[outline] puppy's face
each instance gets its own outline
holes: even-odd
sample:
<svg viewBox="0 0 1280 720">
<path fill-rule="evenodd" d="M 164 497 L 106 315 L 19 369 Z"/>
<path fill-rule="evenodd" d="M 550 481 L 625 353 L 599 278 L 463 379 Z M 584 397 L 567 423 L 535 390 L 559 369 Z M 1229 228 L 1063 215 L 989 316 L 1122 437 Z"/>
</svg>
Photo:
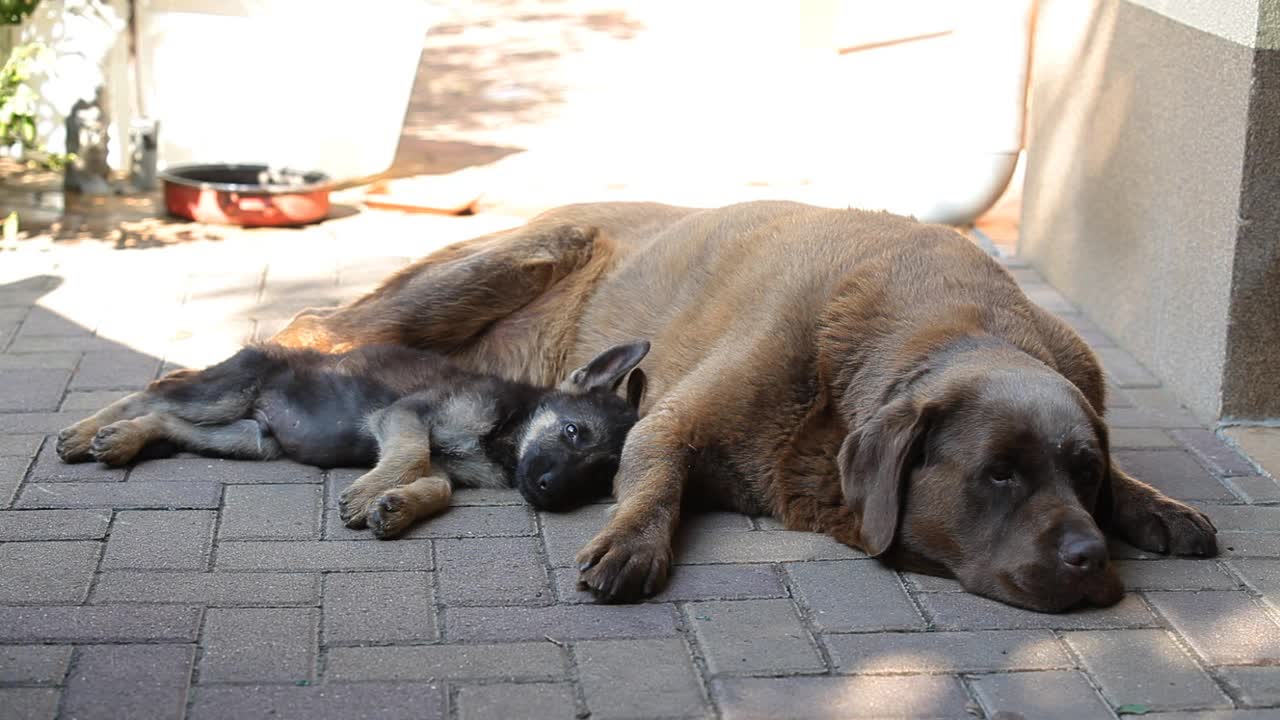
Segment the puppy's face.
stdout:
<svg viewBox="0 0 1280 720">
<path fill-rule="evenodd" d="M 1030 609 L 1055 613 L 1082 603 L 1104 606 L 1118 602 L 1124 591 L 1110 561 L 1098 520 L 1108 512 L 1110 502 L 1108 449 L 1105 427 L 1076 388 L 1048 368 L 1038 372 L 1015 368 L 949 377 L 909 404 L 908 437 L 900 439 L 903 457 L 899 475 L 900 515 L 888 547 L 879 548 L 900 565 L 954 575 L 968 591 Z M 863 536 L 884 524 L 884 508 L 875 502 L 865 502 Z"/>
<path fill-rule="evenodd" d="M 610 491 L 612 480 L 618 469 L 623 446 L 627 434 L 638 418 L 635 408 L 626 401 L 604 389 L 582 394 L 553 393 L 539 406 L 519 443 L 515 480 L 516 486 L 531 506 L 548 510 L 564 510 L 583 504 Z"/>
</svg>

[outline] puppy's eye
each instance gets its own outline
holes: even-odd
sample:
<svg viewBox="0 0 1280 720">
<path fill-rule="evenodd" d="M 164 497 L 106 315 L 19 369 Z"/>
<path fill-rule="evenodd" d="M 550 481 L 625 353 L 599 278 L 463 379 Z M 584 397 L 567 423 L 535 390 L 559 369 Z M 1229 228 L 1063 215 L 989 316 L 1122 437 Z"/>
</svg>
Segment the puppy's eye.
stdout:
<svg viewBox="0 0 1280 720">
<path fill-rule="evenodd" d="M 563 431 L 565 437 L 571 440 L 577 439 L 579 432 L 577 425 L 573 423 L 569 423 L 564 426 Z"/>
<path fill-rule="evenodd" d="M 989 471 L 990 480 L 995 484 L 1000 485 L 1006 485 L 1015 482 L 1015 473 L 1012 467 L 1005 466 L 994 466 Z"/>
</svg>

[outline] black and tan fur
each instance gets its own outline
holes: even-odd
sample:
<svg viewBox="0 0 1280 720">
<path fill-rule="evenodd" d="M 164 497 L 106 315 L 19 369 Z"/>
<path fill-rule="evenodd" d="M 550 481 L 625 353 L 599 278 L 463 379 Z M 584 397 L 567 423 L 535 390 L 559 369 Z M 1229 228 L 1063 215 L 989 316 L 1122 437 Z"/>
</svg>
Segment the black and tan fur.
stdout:
<svg viewBox="0 0 1280 720">
<path fill-rule="evenodd" d="M 465 370 L 436 353 L 399 346 L 367 346 L 337 354 L 267 345 L 244 348 L 230 359 L 201 371 L 177 371 L 61 432 L 56 448 L 66 462 L 94 459 L 114 466 L 130 462 L 147 446 L 160 441 L 209 456 L 259 460 L 285 457 L 320 467 L 373 467 L 341 495 L 341 518 L 351 527 L 369 526 L 378 537 L 396 537 L 417 519 L 438 513 L 448 505 L 453 487 L 517 487 L 530 503 L 542 509 L 564 509 L 608 492 L 626 434 L 637 418 L 636 406 L 643 392 L 643 372 L 634 369 L 648 351 L 648 342 L 611 347 L 576 371 L 559 389 L 506 380 Z M 630 372 L 628 401 L 614 393 Z"/>
</svg>

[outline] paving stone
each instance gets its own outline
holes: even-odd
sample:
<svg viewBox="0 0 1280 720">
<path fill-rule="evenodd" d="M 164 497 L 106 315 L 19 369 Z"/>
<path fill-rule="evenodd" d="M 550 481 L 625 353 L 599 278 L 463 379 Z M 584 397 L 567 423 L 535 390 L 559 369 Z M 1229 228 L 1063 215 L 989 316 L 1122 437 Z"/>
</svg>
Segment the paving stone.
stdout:
<svg viewBox="0 0 1280 720">
<path fill-rule="evenodd" d="M 73 390 L 110 389 L 141 389 L 156 377 L 160 362 L 158 358 L 151 357 L 129 350 L 92 350 L 86 353 L 69 386 Z"/>
<path fill-rule="evenodd" d="M 1034 612 L 1017 608 L 985 598 L 965 593 L 921 593 L 918 598 L 927 616 L 932 617 L 936 628 L 947 630 L 983 630 L 1037 628 L 1060 629 L 1100 629 L 1156 626 L 1158 622 L 1138 597 L 1131 593 L 1118 603 L 1108 608 L 1079 608 L 1066 613 L 1054 614 Z"/>
<path fill-rule="evenodd" d="M 1236 709 L 1233 710 L 1178 711 L 1154 713 L 1142 716 L 1141 720 L 1276 720 L 1276 713 L 1274 709 L 1258 710 Z"/>
<path fill-rule="evenodd" d="M 30 461 L 23 458 L 0 458 L 0 510 L 11 506 L 17 494 L 18 488 L 23 482 Z"/>
<path fill-rule="evenodd" d="M 1022 717 L 1040 720 L 1077 720 L 1110 719 L 1114 717 L 1110 709 L 1102 700 L 1079 671 L 1051 670 L 1034 672 L 988 675 L 972 679 L 971 684 L 988 718 Z"/>
<path fill-rule="evenodd" d="M 202 570 L 207 567 L 212 540 L 215 513 L 208 511 L 123 510 L 117 513 L 111 531 L 102 565 L 103 569 L 143 569 Z"/>
<path fill-rule="evenodd" d="M 1134 476 L 1170 495 L 1181 499 L 1202 500 L 1234 500 L 1234 495 L 1224 486 L 1189 453 L 1179 450 L 1125 450 L 1113 454 L 1121 467 Z"/>
<path fill-rule="evenodd" d="M 331 644 L 360 644 L 434 640 L 438 637 L 431 591 L 431 574 L 424 572 L 373 573 L 333 573 L 325 577 L 323 594 L 325 642 Z"/>
<path fill-rule="evenodd" d="M 1139 449 L 1172 449 L 1177 448 L 1177 444 L 1165 430 L 1146 428 L 1118 428 L 1111 428 L 1109 440 L 1112 449 L 1132 448 Z"/>
<path fill-rule="evenodd" d="M 97 642 L 196 641 L 200 608 L 179 606 L 144 606 L 116 605 L 101 606 L 0 607 L 0 642 L 30 642 L 37 641 L 91 643 Z"/>
<path fill-rule="evenodd" d="M 765 718 L 808 718 L 814 720 L 852 720 L 859 718 L 964 718 L 968 698 L 958 679 L 941 675 L 907 675 L 903 676 L 839 676 L 717 679 L 713 683 L 713 695 L 717 696 L 725 720 L 761 720 Z"/>
<path fill-rule="evenodd" d="M 10 351 L 0 355 L 0 369 L 10 370 L 25 369 L 58 369 L 72 371 L 79 365 L 83 352 L 69 349 L 49 352 L 17 353 Z"/>
<path fill-rule="evenodd" d="M 1219 531 L 1231 531 L 1273 533 L 1280 533 L 1280 507 L 1245 505 L 1217 505 L 1197 502 L 1197 507 L 1208 515 Z"/>
<path fill-rule="evenodd" d="M 216 482 L 200 481 L 162 483 L 98 483 L 28 483 L 14 506 L 20 508 L 44 508 L 193 509 L 218 508 L 222 485 Z"/>
<path fill-rule="evenodd" d="M 86 598 L 101 553 L 101 543 L 94 541 L 69 541 L 65 542 L 29 542 L 0 544 L 0 604 L 42 604 L 82 602 Z"/>
<path fill-rule="evenodd" d="M 776 598 L 787 597 L 787 591 L 772 566 L 760 564 L 683 565 L 673 571 L 666 586 L 661 592 L 649 599 L 649 602 L 678 602 L 700 600 L 731 600 Z M 577 588 L 579 572 L 573 568 L 558 568 L 553 571 L 555 585 L 560 602 L 579 603 L 596 602 L 589 591 Z"/>
<path fill-rule="evenodd" d="M 37 307 L 26 317 L 19 334 L 21 337 L 52 336 L 68 337 L 75 336 L 92 336 L 94 329 L 43 308 Z"/>
<path fill-rule="evenodd" d="M 185 708 L 195 648 L 189 645 L 107 645 L 78 647 L 74 671 L 68 676 L 61 713 L 68 717 L 89 720 L 100 717 L 104 720 L 155 718 L 159 720 L 181 716 Z"/>
<path fill-rule="evenodd" d="M 1120 560 L 1115 564 L 1127 590 L 1188 590 L 1211 589 L 1234 589 L 1238 586 L 1235 580 L 1229 576 L 1212 560 L 1200 559 L 1169 559 L 1140 561 Z"/>
<path fill-rule="evenodd" d="M 1254 475 L 1257 471 L 1251 462 L 1212 431 L 1200 428 L 1172 429 L 1169 434 L 1190 450 L 1202 463 L 1217 475 Z"/>
<path fill-rule="evenodd" d="M 71 646 L 47 645 L 15 646 L 0 646 L 0 684 L 43 685 L 61 685 L 65 676 L 71 660 L 72 650 Z"/>
<path fill-rule="evenodd" d="M 130 472 L 130 482 L 178 481 L 186 480 L 215 481 L 226 484 L 265 483 L 319 483 L 323 474 L 320 469 L 303 465 L 287 460 L 280 460 L 265 462 L 233 460 L 199 457 L 181 457 L 143 462 Z"/>
<path fill-rule="evenodd" d="M 394 570 L 432 570 L 432 561 L 429 541 L 401 540 L 374 543 L 335 540 L 331 541 L 237 541 L 220 542 L 215 567 L 220 570 L 273 570 L 290 572 L 309 571 Z"/>
<path fill-rule="evenodd" d="M 722 532 L 699 535 L 692 538 L 684 546 L 676 548 L 676 563 L 681 564 L 766 562 L 799 562 L 817 560 L 838 560 L 867 557 L 863 553 L 840 543 L 831 537 L 811 532 L 773 531 L 769 532 Z"/>
<path fill-rule="evenodd" d="M 322 488 L 317 485 L 291 484 L 268 484 L 264 485 L 230 485 L 225 488 L 221 523 L 218 530 L 219 540 L 288 539 L 310 539 L 318 537 L 322 498 Z"/>
<path fill-rule="evenodd" d="M 53 688 L 0 688 L 0 707 L 5 708 L 5 720 L 53 720 L 57 714 L 61 691 Z"/>
<path fill-rule="evenodd" d="M 328 650 L 324 676 L 330 681 L 367 681 L 504 680 L 508 681 L 557 680 L 567 677 L 566 661 L 562 649 L 539 637 L 537 641 L 494 644 L 468 644 L 362 647 L 335 647 Z"/>
<path fill-rule="evenodd" d="M 207 610 L 202 640 L 203 654 L 200 662 L 198 680 L 201 684 L 223 682 L 286 682 L 309 681 L 313 678 L 316 654 L 318 612 L 309 608 L 212 608 Z"/>
<path fill-rule="evenodd" d="M 1280 615 L 1280 559 L 1247 558 L 1231 559 L 1228 564 L 1237 575 L 1255 592 L 1262 596 L 1263 601 Z"/>
<path fill-rule="evenodd" d="M 558 641 L 584 639 L 635 638 L 670 636 L 675 634 L 677 625 L 673 608 L 668 605 L 559 605 L 547 607 L 465 607 L 445 609 L 445 637 L 451 641 L 474 641 L 545 640 L 548 636 Z"/>
<path fill-rule="evenodd" d="M 792 563 L 785 566 L 814 627 L 823 632 L 925 629 L 925 624 L 905 590 L 896 572 L 872 559 L 828 562 Z"/>
<path fill-rule="evenodd" d="M 457 703 L 461 720 L 493 720 L 522 717 L 527 718 L 572 718 L 576 715 L 575 700 L 572 686 L 565 684 L 500 684 L 475 687 L 463 687 L 458 690 Z"/>
<path fill-rule="evenodd" d="M 1280 477 L 1280 428 L 1263 426 L 1236 426 L 1224 428 L 1223 432 L 1235 446 L 1243 452 L 1270 477 Z"/>
<path fill-rule="evenodd" d="M 80 412 L 0 412 L 0 434 L 17 434 L 21 435 L 34 434 L 46 435 L 56 433 L 82 419 L 84 414 Z"/>
<path fill-rule="evenodd" d="M 517 538 L 490 538 L 444 539 L 435 542 L 439 581 L 443 604 L 447 606 L 524 604 L 543 605 L 553 601 L 545 566 L 537 552 L 537 539 L 533 537 Z"/>
<path fill-rule="evenodd" d="M 499 505 L 524 505 L 525 501 L 516 489 L 508 489 L 459 488 L 455 490 L 451 498 L 451 507 Z"/>
<path fill-rule="evenodd" d="M 1133 406 L 1135 407 L 1117 407 L 1107 412 L 1106 420 L 1110 428 L 1140 428 L 1157 429 L 1200 428 L 1200 422 L 1189 413 L 1184 411 L 1176 412 L 1162 411 L 1145 407 Z"/>
<path fill-rule="evenodd" d="M 1069 325 L 1092 347 L 1111 347 L 1115 345 L 1114 341 L 1094 323 L 1082 314 L 1068 314 L 1059 317 Z"/>
<path fill-rule="evenodd" d="M 1177 644 L 1165 630 L 1114 630 L 1064 633 L 1065 639 L 1099 686 L 1105 699 L 1114 707 L 1129 704 L 1142 704 L 1154 709 L 1201 709 L 1217 707 L 1231 707 L 1231 703 L 1214 682 Z"/>
<path fill-rule="evenodd" d="M 765 674 L 789 672 L 822 671 L 825 665 L 798 617 L 794 604 L 789 600 L 750 600 L 744 601 L 690 603 L 685 607 L 711 672 L 717 674 Z"/>
<path fill-rule="evenodd" d="M 99 539 L 105 537 L 111 515 L 110 511 L 95 510 L 15 510 L 11 511 L 0 511 L 0 541 L 80 540 Z"/>
<path fill-rule="evenodd" d="M 269 717 L 275 720 L 314 720 L 318 718 L 375 718 L 390 720 L 439 720 L 446 717 L 446 706 L 441 686 L 435 685 L 412 684 L 359 683 L 352 684 L 300 686 L 294 685 L 250 685 L 198 687 L 193 690 L 193 700 L 187 718 L 191 720 L 224 720 L 228 718 L 258 718 Z"/>
<path fill-rule="evenodd" d="M 1200 656 L 1212 665 L 1235 664 L 1259 664 L 1273 661 L 1280 656 L 1280 625 L 1242 591 L 1205 591 L 1201 592 L 1154 592 L 1146 594 L 1148 599 Z"/>
<path fill-rule="evenodd" d="M 821 636 L 837 672 L 853 674 L 948 673 L 974 673 L 1019 670 L 1073 668 L 1075 663 L 1065 653 L 1052 633 L 1046 630 L 1011 630 L 1007 631 L 829 634 Z"/>
<path fill-rule="evenodd" d="M 1117 347 L 1101 347 L 1095 349 L 1095 353 L 1107 374 L 1119 385 L 1124 388 L 1160 387 L 1160 381 L 1145 368 L 1129 353 Z"/>
<path fill-rule="evenodd" d="M 74 390 L 66 393 L 60 405 L 60 411 L 76 411 L 83 412 L 86 416 L 99 410 L 125 397 L 135 391 L 129 390 Z"/>
<path fill-rule="evenodd" d="M 540 513 L 542 532 L 549 559 L 552 565 L 558 567 L 576 566 L 575 556 L 606 524 L 613 505 L 589 505 L 567 513 Z"/>
<path fill-rule="evenodd" d="M 112 468 L 96 462 L 88 462 L 68 464 L 63 462 L 56 454 L 56 442 L 50 438 L 42 447 L 30 474 L 30 481 L 35 482 L 118 482 L 124 480 L 127 472 L 124 468 Z"/>
<path fill-rule="evenodd" d="M 952 578 L 940 577 L 905 571 L 900 571 L 900 575 L 906 584 L 917 592 L 965 592 L 957 579 Z"/>
<path fill-rule="evenodd" d="M 1219 672 L 1238 695 L 1245 705 L 1258 707 L 1267 706 L 1280 706 L 1280 666 L 1236 667 L 1220 668 Z"/>
<path fill-rule="evenodd" d="M 1229 487 L 1235 494 L 1247 503 L 1258 504 L 1280 504 L 1280 484 L 1270 478 L 1257 475 L 1248 475 L 1223 478 L 1223 483 Z"/>
<path fill-rule="evenodd" d="M 0 388 L 6 388 L 0 395 L 0 413 L 24 413 L 38 411 L 52 411 L 57 409 L 70 374 L 67 370 L 51 368 L 30 368 L 26 369 L 0 369 Z"/>
<path fill-rule="evenodd" d="M 210 572 L 159 572 L 122 570 L 101 573 L 91 595 L 94 603 L 170 603 L 203 604 L 211 607 L 234 606 L 265 606 L 270 607 L 304 605 L 315 605 L 319 596 L 319 576 L 305 573 Z"/>
<path fill-rule="evenodd" d="M 697 679 L 688 648 L 682 639 L 590 641 L 574 643 L 573 650 L 587 704 L 593 718 L 635 718 L 704 716 L 708 714 Z"/>
<path fill-rule="evenodd" d="M 1059 314 L 1077 314 L 1078 310 L 1063 296 L 1056 290 L 1046 283 L 1027 283 L 1022 286 L 1023 293 L 1036 304 L 1049 312 Z"/>
<path fill-rule="evenodd" d="M 36 434 L 28 435 L 12 435 L 0 436 L 0 457 L 12 457 L 29 458 L 36 455 L 44 439 L 44 435 Z"/>
<path fill-rule="evenodd" d="M 1221 552 L 1225 555 L 1231 557 L 1280 557 L 1280 533 L 1261 533 L 1230 531 L 1219 531 L 1218 536 L 1218 541 Z"/>
</svg>

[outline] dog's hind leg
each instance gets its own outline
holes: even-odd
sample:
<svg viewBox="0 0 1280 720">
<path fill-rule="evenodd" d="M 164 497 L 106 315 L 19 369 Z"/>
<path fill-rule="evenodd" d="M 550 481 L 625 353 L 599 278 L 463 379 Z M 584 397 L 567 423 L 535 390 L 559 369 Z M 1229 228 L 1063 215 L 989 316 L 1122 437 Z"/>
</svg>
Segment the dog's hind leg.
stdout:
<svg viewBox="0 0 1280 720">
<path fill-rule="evenodd" d="M 571 273 L 585 266 L 596 250 L 597 231 L 592 227 L 548 219 L 509 231 L 446 247 L 394 275 L 373 292 L 340 309 L 301 313 L 271 341 L 286 347 L 305 347 L 334 353 L 366 344 L 389 343 L 450 353 L 466 347 L 495 323 L 527 306 Z"/>
<path fill-rule="evenodd" d="M 397 486 L 410 483 L 431 473 L 430 448 L 427 425 L 415 405 L 403 400 L 370 415 L 367 422 L 378 444 L 380 457 L 374 468 L 358 479 L 339 496 L 339 511 L 341 519 L 348 527 L 357 528 L 366 526 L 369 511 L 375 499 L 385 491 Z"/>
<path fill-rule="evenodd" d="M 58 454 L 66 462 L 87 461 L 93 457 L 91 446 L 99 431 L 109 425 L 153 413 L 169 414 L 190 422 L 224 424 L 247 417 L 250 413 L 260 379 L 276 360 L 257 348 L 246 348 L 225 361 L 204 370 L 177 370 L 151 383 L 145 390 L 129 395 L 59 433 L 56 448 Z"/>
<path fill-rule="evenodd" d="M 109 465 L 120 465 L 129 462 L 149 443 L 163 440 L 171 442 L 183 449 L 208 456 L 253 460 L 268 460 L 280 457 L 283 453 L 278 443 L 271 435 L 264 433 L 261 425 L 253 419 L 243 419 L 221 424 L 197 425 L 175 416 L 164 413 L 150 413 L 136 418 L 118 421 L 101 428 L 91 442 L 91 453 L 95 459 Z"/>
<path fill-rule="evenodd" d="M 368 508 L 367 524 L 374 535 L 380 539 L 389 539 L 399 536 L 416 521 L 439 514 L 448 508 L 452 492 L 451 484 L 448 478 L 438 474 L 419 478 L 407 484 L 396 486 L 381 493 Z"/>
</svg>

